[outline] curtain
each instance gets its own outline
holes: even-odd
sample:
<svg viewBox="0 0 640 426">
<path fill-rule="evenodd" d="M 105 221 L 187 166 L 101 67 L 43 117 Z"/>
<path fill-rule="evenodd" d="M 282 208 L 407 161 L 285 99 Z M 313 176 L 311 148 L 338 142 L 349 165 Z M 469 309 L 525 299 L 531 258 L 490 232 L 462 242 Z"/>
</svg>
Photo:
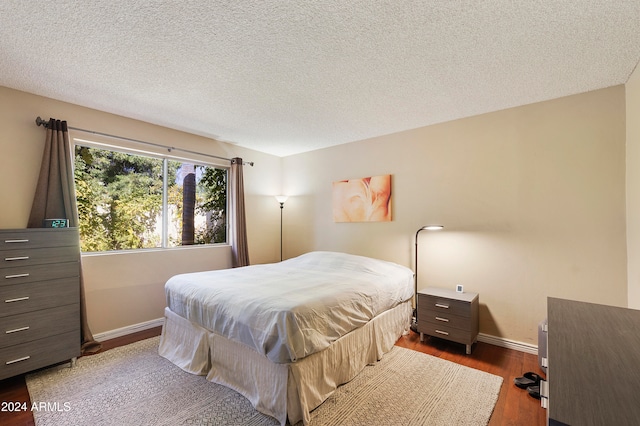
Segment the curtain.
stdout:
<svg viewBox="0 0 640 426">
<path fill-rule="evenodd" d="M 71 227 L 78 227 L 78 217 L 73 174 L 71 149 L 66 121 L 50 119 L 47 125 L 46 132 L 45 145 L 39 177 L 28 223 L 28 228 L 37 228 L 42 227 L 44 218 L 67 218 Z M 88 325 L 86 310 L 82 264 L 80 258 L 80 300 L 82 353 L 97 352 L 101 346 L 99 342 L 95 341 Z"/>
<path fill-rule="evenodd" d="M 238 157 L 231 159 L 230 182 L 231 187 L 230 196 L 231 224 L 232 266 L 234 267 L 249 266 L 249 257 L 247 240 L 246 219 L 244 199 L 243 166 L 243 159 Z"/>
</svg>

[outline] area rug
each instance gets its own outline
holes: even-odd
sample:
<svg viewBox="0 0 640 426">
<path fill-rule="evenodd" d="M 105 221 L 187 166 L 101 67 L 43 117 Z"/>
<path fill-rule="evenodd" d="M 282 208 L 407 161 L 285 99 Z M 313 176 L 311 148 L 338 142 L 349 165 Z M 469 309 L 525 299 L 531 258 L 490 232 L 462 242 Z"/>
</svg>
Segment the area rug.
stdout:
<svg viewBox="0 0 640 426">
<path fill-rule="evenodd" d="M 156 337 L 94 355 L 80 358 L 74 368 L 59 366 L 28 375 L 27 380 L 36 426 L 81 425 L 244 425 L 257 426 L 278 425 L 275 419 L 255 411 L 247 399 L 226 387 L 209 382 L 202 376 L 196 376 L 185 372 L 157 354 L 159 338 Z M 379 363 L 365 368 L 353 381 L 342 386 L 323 404 L 311 413 L 312 426 L 362 425 L 486 425 L 491 417 L 503 380 L 497 376 L 404 348 L 394 347 Z"/>
</svg>

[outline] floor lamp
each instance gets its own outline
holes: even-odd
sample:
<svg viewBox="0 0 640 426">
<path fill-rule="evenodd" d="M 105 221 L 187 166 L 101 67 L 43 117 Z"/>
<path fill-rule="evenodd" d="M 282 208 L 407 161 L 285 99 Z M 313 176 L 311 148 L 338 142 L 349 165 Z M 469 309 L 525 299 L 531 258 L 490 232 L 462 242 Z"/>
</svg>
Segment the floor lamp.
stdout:
<svg viewBox="0 0 640 426">
<path fill-rule="evenodd" d="M 418 333 L 417 327 L 418 315 L 418 299 L 417 295 L 418 289 L 418 237 L 420 233 L 425 230 L 430 231 L 435 231 L 444 229 L 444 226 L 440 225 L 428 225 L 422 227 L 418 229 L 415 235 L 415 259 L 414 266 L 415 264 L 414 283 L 414 302 L 413 319 L 410 327 L 412 331 Z"/>
<path fill-rule="evenodd" d="M 277 195 L 279 196 L 275 196 L 276 200 L 280 203 L 280 261 L 284 260 L 283 259 L 283 212 L 284 204 L 288 198 L 288 196 L 284 195 Z"/>
</svg>

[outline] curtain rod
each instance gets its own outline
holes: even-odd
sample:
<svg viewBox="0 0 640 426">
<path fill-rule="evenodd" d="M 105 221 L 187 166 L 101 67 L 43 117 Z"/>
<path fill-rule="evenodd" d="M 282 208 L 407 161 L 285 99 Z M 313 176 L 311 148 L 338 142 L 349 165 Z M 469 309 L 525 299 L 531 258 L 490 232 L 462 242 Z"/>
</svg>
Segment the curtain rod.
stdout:
<svg viewBox="0 0 640 426">
<path fill-rule="evenodd" d="M 79 128 L 68 126 L 69 129 L 88 133 L 96 135 L 114 138 L 147 145 L 166 149 L 170 152 L 173 151 L 177 151 L 224 160 L 232 162 L 232 159 L 224 157 L 199 152 L 190 150 L 173 147 L 155 143 L 124 137 Z M 38 126 L 47 126 L 50 121 L 43 120 L 39 115 L 35 121 Z M 243 165 L 247 165 L 254 166 L 254 162 L 243 161 Z"/>
</svg>

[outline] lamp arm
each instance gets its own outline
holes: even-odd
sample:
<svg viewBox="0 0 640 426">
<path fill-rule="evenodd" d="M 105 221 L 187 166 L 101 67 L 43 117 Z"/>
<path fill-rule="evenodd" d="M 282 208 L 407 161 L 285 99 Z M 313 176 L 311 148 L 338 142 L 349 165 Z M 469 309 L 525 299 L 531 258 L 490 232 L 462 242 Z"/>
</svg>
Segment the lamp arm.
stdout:
<svg viewBox="0 0 640 426">
<path fill-rule="evenodd" d="M 418 237 L 420 232 L 426 230 L 437 230 L 445 228 L 440 225 L 426 225 L 416 231 L 415 238 L 415 248 L 414 271 L 414 313 L 413 317 L 415 322 L 412 326 L 412 330 L 417 332 L 418 309 L 418 300 L 417 296 L 418 290 Z"/>
<path fill-rule="evenodd" d="M 415 247 L 414 253 L 415 257 L 414 262 L 414 304 L 417 310 L 417 302 L 418 280 L 418 237 L 421 231 L 425 230 L 424 226 L 416 232 L 414 241 Z"/>
<path fill-rule="evenodd" d="M 426 228 L 422 227 L 416 232 L 414 242 L 415 246 L 414 255 L 414 297 L 413 302 L 414 306 L 413 315 L 413 320 L 411 326 L 412 331 L 418 333 L 417 325 L 418 317 L 418 300 L 417 296 L 418 288 L 418 234 Z"/>
</svg>

